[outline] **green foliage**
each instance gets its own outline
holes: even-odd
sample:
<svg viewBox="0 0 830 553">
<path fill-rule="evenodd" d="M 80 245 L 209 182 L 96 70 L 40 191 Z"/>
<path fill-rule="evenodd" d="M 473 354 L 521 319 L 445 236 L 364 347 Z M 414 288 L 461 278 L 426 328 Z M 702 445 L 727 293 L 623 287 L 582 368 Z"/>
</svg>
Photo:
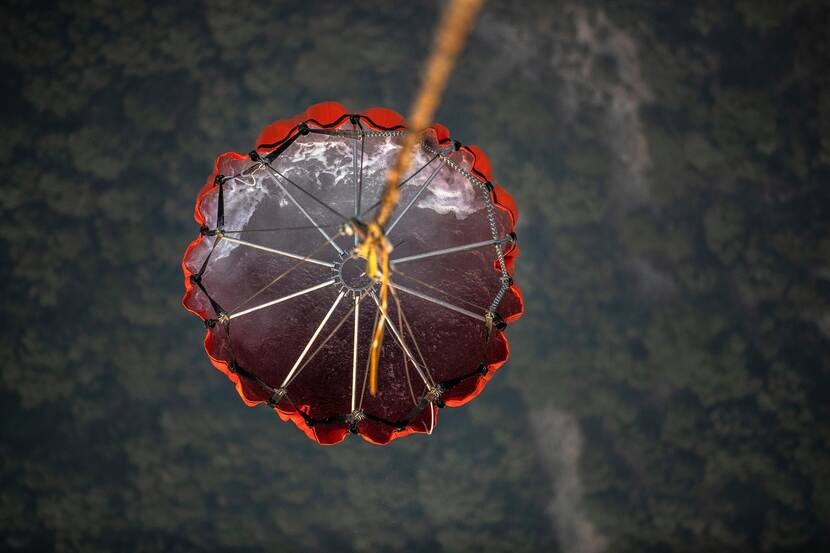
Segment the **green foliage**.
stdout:
<svg viewBox="0 0 830 553">
<path fill-rule="evenodd" d="M 473 140 L 491 155 L 497 179 L 513 193 L 521 211 L 517 276 L 528 306 L 524 319 L 509 331 L 512 357 L 481 397 L 461 410 L 444 410 L 436 433 L 377 448 L 352 440 L 334 448 L 319 448 L 264 409 L 246 409 L 200 349 L 205 331 L 181 307 L 180 255 L 196 234 L 192 201 L 220 151 L 248 151 L 261 128 L 321 100 L 339 100 L 356 110 L 379 104 L 406 111 L 440 6 L 433 3 L 281 3 L 253 8 L 230 2 L 4 4 L 0 11 L 0 62 L 10 82 L 0 118 L 4 180 L 0 197 L 0 264 L 4 328 L 0 336 L 0 550 L 157 551 L 161 550 L 500 551 L 607 550 L 819 550 L 830 542 L 830 414 L 829 231 L 830 117 L 826 7 L 810 2 L 700 2 L 683 6 L 637 0 L 610 3 L 590 0 L 581 5 L 488 3 L 437 115 L 460 140 Z M 570 434 L 540 415 L 552 409 L 574 420 Z"/>
</svg>

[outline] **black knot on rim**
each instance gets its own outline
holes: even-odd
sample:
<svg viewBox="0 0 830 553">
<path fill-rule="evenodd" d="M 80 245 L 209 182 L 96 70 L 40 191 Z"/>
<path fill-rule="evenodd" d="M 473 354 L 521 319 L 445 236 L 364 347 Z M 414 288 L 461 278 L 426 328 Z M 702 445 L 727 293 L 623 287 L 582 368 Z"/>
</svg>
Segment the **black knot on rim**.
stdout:
<svg viewBox="0 0 830 553">
<path fill-rule="evenodd" d="M 510 276 L 503 276 L 501 277 L 501 281 L 504 285 L 508 286 L 512 285 L 514 281 L 512 277 Z"/>
<path fill-rule="evenodd" d="M 310 131 L 308 126 L 305 122 L 298 125 L 297 129 L 300 135 L 305 135 L 309 134 Z"/>
<path fill-rule="evenodd" d="M 501 330 L 505 329 L 507 325 L 503 318 L 500 314 L 494 312 L 493 315 L 495 329 Z"/>
<path fill-rule="evenodd" d="M 202 275 L 200 274 L 194 274 L 190 275 L 189 280 L 191 284 L 199 284 L 201 281 Z"/>
<path fill-rule="evenodd" d="M 349 116 L 349 118 L 350 122 L 354 125 L 359 125 L 360 116 L 357 114 L 353 114 Z"/>
<path fill-rule="evenodd" d="M 478 369 L 478 371 L 482 376 L 486 375 L 489 371 L 489 367 L 484 363 L 481 363 Z"/>
<path fill-rule="evenodd" d="M 229 370 L 233 373 L 237 373 L 239 369 L 239 367 L 235 359 L 231 359 L 229 363 L 228 364 Z"/>
<path fill-rule="evenodd" d="M 461 142 L 457 140 L 454 140 L 453 143 L 455 151 L 459 151 L 463 146 Z"/>
<path fill-rule="evenodd" d="M 494 186 L 492 182 L 488 180 L 489 181 L 484 182 L 484 186 L 487 188 L 488 192 L 492 192 L 494 188 Z"/>
<path fill-rule="evenodd" d="M 261 162 L 263 161 L 261 156 L 260 155 L 256 150 L 253 150 L 248 154 L 251 160 L 255 162 Z"/>
<path fill-rule="evenodd" d="M 217 320 L 215 319 L 204 319 L 204 324 L 207 329 L 211 329 L 215 327 Z"/>
<path fill-rule="evenodd" d="M 285 388 L 276 388 L 268 400 L 268 405 L 273 408 L 277 406 L 285 395 L 286 393 Z"/>
<path fill-rule="evenodd" d="M 508 234 L 509 239 L 510 237 L 510 242 L 515 244 L 517 241 L 517 236 L 515 232 L 512 232 Z"/>
</svg>

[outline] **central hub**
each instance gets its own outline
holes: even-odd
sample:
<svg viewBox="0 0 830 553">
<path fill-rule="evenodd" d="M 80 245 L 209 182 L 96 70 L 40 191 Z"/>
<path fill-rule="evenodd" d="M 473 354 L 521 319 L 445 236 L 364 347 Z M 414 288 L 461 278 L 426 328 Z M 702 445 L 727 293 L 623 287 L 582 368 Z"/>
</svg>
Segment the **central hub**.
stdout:
<svg viewBox="0 0 830 553">
<path fill-rule="evenodd" d="M 366 273 L 366 268 L 367 260 L 363 257 L 346 257 L 343 261 L 336 265 L 337 274 L 337 278 L 342 287 L 348 290 L 356 293 L 360 293 L 371 288 L 374 284 L 374 280 L 369 277 Z"/>
</svg>

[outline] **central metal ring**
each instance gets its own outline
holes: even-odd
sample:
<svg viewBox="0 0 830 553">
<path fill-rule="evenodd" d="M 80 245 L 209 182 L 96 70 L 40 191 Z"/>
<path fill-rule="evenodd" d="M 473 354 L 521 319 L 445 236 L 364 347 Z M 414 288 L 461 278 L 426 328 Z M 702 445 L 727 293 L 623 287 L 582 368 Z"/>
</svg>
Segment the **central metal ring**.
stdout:
<svg viewBox="0 0 830 553">
<path fill-rule="evenodd" d="M 356 257 L 349 256 L 338 262 L 335 265 L 337 283 L 344 289 L 356 293 L 360 293 L 374 286 L 375 281 L 366 274 L 366 258 L 360 256 Z"/>
</svg>

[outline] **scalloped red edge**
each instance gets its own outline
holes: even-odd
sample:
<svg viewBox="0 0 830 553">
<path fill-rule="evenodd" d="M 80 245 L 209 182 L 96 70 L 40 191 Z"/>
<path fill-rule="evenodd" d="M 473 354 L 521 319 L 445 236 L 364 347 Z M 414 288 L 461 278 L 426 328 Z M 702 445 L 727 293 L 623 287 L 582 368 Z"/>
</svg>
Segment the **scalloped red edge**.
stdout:
<svg viewBox="0 0 830 553">
<path fill-rule="evenodd" d="M 270 152 L 298 133 L 297 126 L 302 123 L 321 128 L 337 128 L 349 122 L 349 113 L 342 104 L 335 102 L 324 102 L 310 106 L 306 111 L 291 118 L 275 121 L 263 130 L 256 142 L 256 150 L 261 153 Z M 476 146 L 461 146 L 474 158 L 472 172 L 476 177 L 493 184 L 491 198 L 493 206 L 507 213 L 514 229 L 518 218 L 515 202 L 508 192 L 493 180 L 491 162 L 484 152 Z M 315 426 L 309 426 L 296 409 L 286 409 L 278 406 L 273 409 L 283 421 L 292 421 L 306 436 L 322 445 L 332 445 L 341 442 L 350 431 L 344 423 Z M 495 337 L 503 344 L 504 358 L 489 363 L 487 374 L 476 377 L 470 391 L 455 398 L 451 391 L 444 403 L 449 407 L 457 407 L 466 404 L 481 393 L 493 375 L 509 358 L 509 343 L 502 330 L 497 330 Z M 395 130 L 405 128 L 405 118 L 393 110 L 375 106 L 355 115 L 362 115 L 367 124 L 376 130 Z M 204 339 L 204 347 L 212 364 L 233 382 L 238 394 L 247 406 L 256 406 L 267 401 L 249 398 L 239 375 L 231 370 L 228 362 L 215 358 L 210 354 L 213 336 L 209 328 Z M 206 223 L 200 212 L 201 203 L 213 187 L 214 179 L 219 173 L 220 162 L 228 156 L 239 161 L 249 157 L 235 152 L 226 152 L 217 157 L 211 175 L 197 195 L 193 218 L 201 227 Z M 375 436 L 363 433 L 359 426 L 358 432 L 363 439 L 376 445 L 385 445 L 394 440 L 415 433 L 427 433 L 424 429 L 414 426 L 423 417 L 419 416 L 402 430 L 390 429 L 388 433 Z M 204 238 L 200 234 L 186 249 L 182 262 L 184 276 L 185 292 L 182 302 L 185 309 L 205 321 L 207 315 L 187 307 L 187 301 L 193 292 L 193 285 L 189 280 L 193 274 L 186 265 L 186 259 Z M 508 324 L 517 321 L 524 313 L 524 302 L 520 288 L 514 282 L 507 291 L 518 301 L 519 310 L 504 320 Z M 430 127 L 436 134 L 440 145 L 450 142 L 450 131 L 443 125 L 436 123 Z M 519 249 L 514 243 L 504 253 L 506 264 L 512 275 Z M 435 427 L 438 417 L 438 408 L 432 406 Z"/>
</svg>

